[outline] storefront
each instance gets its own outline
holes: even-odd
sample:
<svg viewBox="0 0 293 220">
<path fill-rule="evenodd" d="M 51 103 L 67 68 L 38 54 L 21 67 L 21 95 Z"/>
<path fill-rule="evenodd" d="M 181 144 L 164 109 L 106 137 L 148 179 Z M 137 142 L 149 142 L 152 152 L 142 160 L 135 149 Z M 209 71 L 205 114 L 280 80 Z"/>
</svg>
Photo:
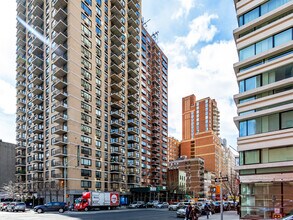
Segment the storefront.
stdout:
<svg viewBox="0 0 293 220">
<path fill-rule="evenodd" d="M 242 183 L 240 186 L 240 190 L 241 210 L 240 215 L 241 219 L 254 219 L 252 218 L 261 219 L 268 219 L 273 218 L 273 215 L 276 214 L 286 216 L 290 214 L 293 215 L 293 182 L 261 182 L 257 183 Z"/>
</svg>

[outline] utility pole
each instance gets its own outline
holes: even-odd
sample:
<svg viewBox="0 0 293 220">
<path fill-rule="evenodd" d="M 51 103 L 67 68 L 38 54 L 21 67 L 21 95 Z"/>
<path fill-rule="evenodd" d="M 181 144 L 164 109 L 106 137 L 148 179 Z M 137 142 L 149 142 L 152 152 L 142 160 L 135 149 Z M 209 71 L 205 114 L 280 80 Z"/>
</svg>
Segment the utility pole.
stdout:
<svg viewBox="0 0 293 220">
<path fill-rule="evenodd" d="M 222 178 L 220 178 L 220 196 L 221 204 L 220 208 L 221 214 L 221 220 L 223 220 L 223 195 L 222 182 Z"/>
</svg>

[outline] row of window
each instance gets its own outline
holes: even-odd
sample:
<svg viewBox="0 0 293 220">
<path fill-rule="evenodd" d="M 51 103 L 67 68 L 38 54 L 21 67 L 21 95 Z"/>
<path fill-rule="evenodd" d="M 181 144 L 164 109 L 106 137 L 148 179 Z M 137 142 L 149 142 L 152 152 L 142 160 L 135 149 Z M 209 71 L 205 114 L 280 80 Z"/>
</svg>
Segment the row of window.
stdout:
<svg viewBox="0 0 293 220">
<path fill-rule="evenodd" d="M 290 65 L 283 66 L 255 76 L 246 79 L 239 82 L 239 92 L 241 93 L 269 84 L 285 79 L 292 77 L 293 77 L 293 64 L 288 64 Z"/>
<path fill-rule="evenodd" d="M 240 61 L 244 60 L 273 48 L 286 43 L 292 40 L 293 38 L 293 29 L 291 28 L 286 30 L 267 38 L 263 40 L 253 44 L 240 50 L 239 53 L 239 59 Z"/>
<path fill-rule="evenodd" d="M 292 0 L 268 0 L 263 4 L 251 10 L 240 16 L 239 16 L 238 20 L 239 26 L 245 25 L 246 24 L 271 11 L 285 4 Z"/>
<path fill-rule="evenodd" d="M 242 120 L 239 124 L 239 136 L 242 137 L 247 136 L 264 133 L 269 132 L 276 131 L 284 129 L 293 128 L 293 111 L 286 111 L 288 112 L 277 113 L 269 115 L 243 121 Z"/>
</svg>

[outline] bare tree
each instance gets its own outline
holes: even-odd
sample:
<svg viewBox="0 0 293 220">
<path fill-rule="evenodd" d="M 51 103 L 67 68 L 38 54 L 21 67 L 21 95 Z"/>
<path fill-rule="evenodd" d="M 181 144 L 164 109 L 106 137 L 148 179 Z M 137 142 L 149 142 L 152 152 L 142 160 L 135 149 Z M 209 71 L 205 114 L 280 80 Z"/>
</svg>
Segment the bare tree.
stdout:
<svg viewBox="0 0 293 220">
<path fill-rule="evenodd" d="M 9 196 L 10 197 L 14 200 L 17 198 L 22 198 L 24 195 L 24 189 L 25 189 L 24 185 L 19 183 L 15 183 L 11 181 L 9 181 L 9 182 L 3 185 L 3 186 L 0 190 L 7 193 Z"/>
<path fill-rule="evenodd" d="M 230 178 L 229 176 L 228 181 L 224 182 L 224 190 L 226 190 L 228 194 L 232 197 L 234 202 L 235 202 L 237 197 L 239 194 L 239 188 L 238 177 L 237 173 L 231 173 Z"/>
</svg>

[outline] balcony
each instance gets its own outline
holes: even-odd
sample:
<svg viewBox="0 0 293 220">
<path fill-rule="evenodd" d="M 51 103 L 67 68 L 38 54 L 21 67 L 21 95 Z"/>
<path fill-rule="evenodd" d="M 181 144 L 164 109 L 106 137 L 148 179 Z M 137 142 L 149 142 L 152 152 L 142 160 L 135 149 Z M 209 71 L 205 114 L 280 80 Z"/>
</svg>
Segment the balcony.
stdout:
<svg viewBox="0 0 293 220">
<path fill-rule="evenodd" d="M 122 92 L 112 92 L 111 95 L 111 101 L 113 101 L 113 102 L 122 100 L 123 95 Z"/>
<path fill-rule="evenodd" d="M 33 8 L 31 12 L 31 14 L 35 16 L 39 16 L 41 18 L 42 17 L 44 12 L 42 8 L 41 8 L 37 5 L 34 7 Z"/>
<path fill-rule="evenodd" d="M 130 95 L 128 96 L 128 100 L 132 102 L 137 102 L 139 99 L 139 95 L 135 94 L 136 95 Z"/>
<path fill-rule="evenodd" d="M 31 23 L 32 25 L 37 27 L 42 28 L 43 24 L 43 18 L 42 18 L 38 16 L 34 16 Z"/>
<path fill-rule="evenodd" d="M 24 38 L 18 38 L 16 44 L 17 46 L 23 48 L 25 45 L 26 47 L 26 42 L 22 39 Z"/>
<path fill-rule="evenodd" d="M 38 144 L 40 145 L 35 145 L 32 149 L 32 153 L 43 153 L 44 152 L 44 148 L 42 144 Z"/>
<path fill-rule="evenodd" d="M 19 98 L 23 98 L 27 95 L 26 94 L 25 90 L 18 90 L 16 97 Z"/>
<path fill-rule="evenodd" d="M 117 7 L 118 10 L 122 10 L 120 9 L 124 8 L 124 1 L 120 0 L 117 0 L 110 3 L 114 6 L 111 8 L 116 7 Z"/>
<path fill-rule="evenodd" d="M 133 151 L 138 151 L 140 149 L 139 144 L 135 143 L 129 143 L 128 146 L 127 150 L 128 148 L 128 152 Z"/>
<path fill-rule="evenodd" d="M 58 112 L 62 112 L 61 113 L 65 111 L 65 109 L 66 111 L 68 107 L 67 103 L 59 101 L 60 102 L 56 102 L 54 105 L 54 110 Z"/>
<path fill-rule="evenodd" d="M 128 51 L 134 53 L 140 52 L 139 51 L 140 47 L 138 43 L 137 45 L 132 44 L 128 44 Z"/>
<path fill-rule="evenodd" d="M 64 175 L 61 173 L 56 173 L 55 175 L 55 173 L 51 175 L 52 178 L 57 179 L 64 179 Z"/>
<path fill-rule="evenodd" d="M 152 153 L 156 153 L 155 154 L 159 152 L 160 152 L 160 148 L 158 147 L 152 147 L 151 151 L 152 149 Z M 159 161 L 155 161 L 158 163 L 159 163 Z"/>
<path fill-rule="evenodd" d="M 34 95 L 33 98 L 32 103 L 35 105 L 39 105 L 43 103 L 43 95 Z"/>
<path fill-rule="evenodd" d="M 36 5 L 40 7 L 43 5 L 44 1 L 42 0 L 32 0 L 31 4 Z"/>
<path fill-rule="evenodd" d="M 17 10 L 16 8 L 17 12 L 25 13 L 26 9 L 25 4 L 24 4 L 20 2 L 18 2 L 17 5 Z"/>
<path fill-rule="evenodd" d="M 130 119 L 129 121 L 128 119 L 128 126 L 139 126 L 139 121 L 134 119 Z"/>
<path fill-rule="evenodd" d="M 123 130 L 117 129 L 111 129 L 111 133 L 110 131 L 111 137 L 115 138 L 116 137 L 124 137 L 125 136 L 125 132 L 121 131 Z"/>
<path fill-rule="evenodd" d="M 60 126 L 56 126 L 52 128 L 52 133 L 55 134 L 62 135 L 66 133 L 67 133 L 68 129 L 66 126 L 64 126 L 58 125 Z"/>
<path fill-rule="evenodd" d="M 67 156 L 67 151 L 64 149 L 56 149 L 52 152 L 52 156 L 57 157 L 58 157 L 62 158 Z"/>
<path fill-rule="evenodd" d="M 21 170 L 16 170 L 15 173 L 17 175 L 26 175 L 26 170 L 24 169 L 19 169 Z"/>
<path fill-rule="evenodd" d="M 17 56 L 17 60 L 16 58 L 18 64 L 21 65 L 25 65 L 26 61 L 26 56 L 24 55 L 22 56 Z"/>
<path fill-rule="evenodd" d="M 140 23 L 138 19 L 134 20 L 133 18 L 129 18 L 128 21 L 128 26 L 132 26 L 134 29 L 139 28 Z"/>
<path fill-rule="evenodd" d="M 111 85 L 111 91 L 121 91 L 124 86 L 122 83 L 113 82 Z"/>
<path fill-rule="evenodd" d="M 139 113 L 136 111 L 128 111 L 128 117 L 131 118 L 139 118 Z"/>
<path fill-rule="evenodd" d="M 112 35 L 111 39 L 111 43 L 117 45 L 115 46 L 119 47 L 123 44 L 121 40 L 122 39 L 119 39 L 116 35 Z"/>
<path fill-rule="evenodd" d="M 43 122 L 44 120 L 44 119 L 43 115 L 36 115 L 33 117 L 33 121 L 31 121 L 35 124 L 39 124 Z"/>
<path fill-rule="evenodd" d="M 68 120 L 68 116 L 64 114 L 58 114 L 54 116 L 52 120 L 53 123 L 60 123 L 58 124 L 66 122 Z"/>
<path fill-rule="evenodd" d="M 113 118 L 117 118 L 115 119 L 119 118 L 118 119 L 126 117 L 125 116 L 125 114 L 121 111 L 111 111 L 111 117 Z"/>
<path fill-rule="evenodd" d="M 23 152 L 20 151 L 16 153 L 16 158 L 26 158 L 26 154 L 27 153 Z"/>
<path fill-rule="evenodd" d="M 139 143 L 139 137 L 136 135 L 129 135 L 128 137 L 128 141 L 129 143 L 134 142 Z"/>
<path fill-rule="evenodd" d="M 118 27 L 114 24 L 115 25 L 111 26 L 111 30 L 112 34 L 119 36 L 123 34 L 122 31 L 122 27 L 118 28 L 120 27 Z"/>
<path fill-rule="evenodd" d="M 32 167 L 31 172 L 34 173 L 43 173 L 44 172 L 44 168 L 40 167 Z"/>
<path fill-rule="evenodd" d="M 124 105 L 122 101 L 118 101 L 114 102 L 111 102 L 111 107 L 115 109 L 120 109 L 124 108 Z"/>
<path fill-rule="evenodd" d="M 32 112 L 35 114 L 39 114 L 43 113 L 43 106 L 41 105 L 34 105 L 33 109 L 32 107 Z"/>
<path fill-rule="evenodd" d="M 111 16 L 111 24 L 116 26 L 118 30 L 119 29 L 123 26 L 123 23 L 121 22 L 123 18 L 119 18 L 120 16 L 119 17 L 113 16 Z"/>
<path fill-rule="evenodd" d="M 58 9 L 60 10 L 55 11 L 52 16 L 54 20 L 55 19 L 57 21 L 62 20 L 66 20 L 67 18 L 67 11 L 66 11 L 61 8 Z"/>
<path fill-rule="evenodd" d="M 111 74 L 111 79 L 115 82 L 119 83 L 123 81 L 124 75 L 123 73 L 118 74 L 112 73 Z"/>
<path fill-rule="evenodd" d="M 129 62 L 128 63 L 128 67 L 132 69 L 132 70 L 136 70 L 139 66 L 139 62 L 135 62 L 131 61 Z"/>
<path fill-rule="evenodd" d="M 67 0 L 52 0 L 52 7 L 57 8 L 55 9 L 63 8 L 67 6 Z"/>
<path fill-rule="evenodd" d="M 30 158 L 32 158 L 31 162 L 34 163 L 42 163 L 43 161 L 43 157 L 42 156 L 38 156 L 37 154 L 35 155 L 34 155 Z"/>
<path fill-rule="evenodd" d="M 124 126 L 126 124 L 121 120 L 120 120 L 115 119 L 111 120 L 111 126 L 113 127 L 120 128 Z"/>
<path fill-rule="evenodd" d="M 134 36 L 129 34 L 128 37 L 128 42 L 137 45 L 135 44 L 139 44 L 140 40 L 139 36 Z"/>
<path fill-rule="evenodd" d="M 57 55 L 62 56 L 64 54 L 66 54 L 68 47 L 66 42 L 63 44 L 59 44 L 53 43 L 52 46 L 53 53 Z"/>
<path fill-rule="evenodd" d="M 53 81 L 54 84 L 52 85 L 57 89 L 61 90 L 63 89 L 67 86 L 67 82 L 66 78 L 64 79 L 55 78 Z"/>
<path fill-rule="evenodd" d="M 133 162 L 134 163 L 129 163 L 128 161 L 127 166 L 129 168 L 136 168 L 137 167 L 135 163 Z"/>
<path fill-rule="evenodd" d="M 55 21 L 52 23 L 52 27 L 53 31 L 58 32 L 65 32 L 67 29 L 67 24 L 62 21 L 64 20 L 58 20 L 60 21 Z"/>
<path fill-rule="evenodd" d="M 137 53 L 129 52 L 128 55 L 128 60 L 131 61 L 136 62 L 139 58 L 139 53 Z"/>
<path fill-rule="evenodd" d="M 55 54 L 55 57 L 53 57 L 52 62 L 52 63 L 58 67 L 62 68 L 67 62 L 67 55 L 65 54 L 61 56 L 59 56 Z"/>
<path fill-rule="evenodd" d="M 137 86 L 128 86 L 128 90 L 130 94 L 137 94 L 139 90 L 139 87 Z"/>
<path fill-rule="evenodd" d="M 136 127 L 129 127 L 127 131 L 128 131 L 128 134 L 133 135 L 139 135 L 140 132 L 138 128 Z"/>
<path fill-rule="evenodd" d="M 43 93 L 44 91 L 44 90 L 43 86 L 38 85 L 34 85 L 32 89 L 32 93 L 35 95 L 39 95 Z"/>
<path fill-rule="evenodd" d="M 65 76 L 67 75 L 67 69 L 56 67 L 53 69 L 53 72 L 54 76 L 60 79 L 61 79 Z"/>
<path fill-rule="evenodd" d="M 121 74 L 122 70 L 121 66 L 118 66 L 115 62 L 111 62 L 111 70 L 114 72 L 112 73 Z"/>
<path fill-rule="evenodd" d="M 138 108 L 138 103 L 130 102 L 128 104 L 128 109 L 136 111 L 134 110 L 138 110 L 139 106 Z"/>
<path fill-rule="evenodd" d="M 44 57 L 40 56 L 33 55 L 32 58 L 32 64 L 39 67 L 42 67 L 43 63 L 43 58 Z"/>
<path fill-rule="evenodd" d="M 38 56 L 42 56 L 43 52 L 43 44 L 39 45 L 41 46 L 35 45 L 33 45 L 32 50 L 32 54 Z"/>
<path fill-rule="evenodd" d="M 121 49 L 116 46 L 117 45 L 112 45 L 111 48 L 111 53 L 113 53 L 117 55 L 118 56 L 120 56 L 122 53 Z"/>
<path fill-rule="evenodd" d="M 40 125 L 35 125 L 33 128 L 33 133 L 35 133 L 40 134 L 44 132 L 44 126 L 39 124 Z"/>
<path fill-rule="evenodd" d="M 139 73 L 138 67 L 137 69 L 133 70 L 135 69 L 129 69 L 128 71 L 129 77 L 136 78 L 134 77 L 138 77 Z"/>
<path fill-rule="evenodd" d="M 64 44 L 67 40 L 67 36 L 66 33 L 62 32 L 59 33 L 55 32 L 54 33 L 52 36 L 52 41 L 58 45 L 60 44 Z"/>
<path fill-rule="evenodd" d="M 125 143 L 124 142 L 122 138 L 111 138 L 111 142 L 110 140 L 111 146 L 121 146 Z"/>
<path fill-rule="evenodd" d="M 59 101 L 60 102 L 61 102 L 67 98 L 68 96 L 68 94 L 66 92 L 62 91 L 54 91 L 53 93 L 53 97 L 54 99 Z"/>
<path fill-rule="evenodd" d="M 35 85 L 41 85 L 43 82 L 43 77 L 39 76 L 40 77 L 35 76 L 32 80 L 32 83 Z"/>
<path fill-rule="evenodd" d="M 16 167 L 25 167 L 26 166 L 26 162 L 24 161 L 18 161 L 15 163 Z"/>
<path fill-rule="evenodd" d="M 18 97 L 17 102 L 17 107 L 24 107 L 26 105 L 26 101 L 23 97 L 23 99 L 19 99 Z"/>
<path fill-rule="evenodd" d="M 68 141 L 67 140 L 67 139 L 60 137 L 58 138 L 56 138 L 53 142 L 54 145 L 61 146 L 66 145 Z"/>
<path fill-rule="evenodd" d="M 121 155 L 121 149 L 118 147 L 111 147 L 111 151 L 110 152 L 112 156 L 119 155 Z"/>
<path fill-rule="evenodd" d="M 25 73 L 26 67 L 24 64 L 20 65 L 22 64 L 18 64 L 16 69 L 18 73 Z"/>
<path fill-rule="evenodd" d="M 43 135 L 39 134 L 37 136 L 36 134 L 33 138 L 33 143 L 34 143 L 38 144 L 43 143 L 44 139 Z"/>
<path fill-rule="evenodd" d="M 111 53 L 111 59 L 112 63 L 111 61 L 111 66 L 114 65 L 116 65 L 120 68 L 119 66 L 123 63 L 122 62 L 121 58 L 116 55 L 117 54 Z"/>
</svg>

